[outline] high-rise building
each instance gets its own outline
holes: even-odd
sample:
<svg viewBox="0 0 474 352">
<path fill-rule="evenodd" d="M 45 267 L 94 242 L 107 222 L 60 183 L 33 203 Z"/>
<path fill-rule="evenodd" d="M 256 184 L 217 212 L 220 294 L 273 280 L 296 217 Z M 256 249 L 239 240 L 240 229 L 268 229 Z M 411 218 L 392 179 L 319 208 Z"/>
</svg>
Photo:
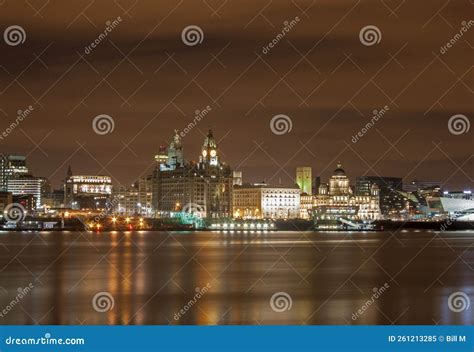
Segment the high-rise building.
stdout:
<svg viewBox="0 0 474 352">
<path fill-rule="evenodd" d="M 172 216 L 177 213 L 191 213 L 200 217 L 217 218 L 232 217 L 232 188 L 234 179 L 231 168 L 220 161 L 218 146 L 210 129 L 202 145 L 198 163 L 187 162 L 184 158 L 180 137 L 177 130 L 168 149 L 167 163 L 160 163 L 152 175 L 153 206 L 158 216 Z"/>
<path fill-rule="evenodd" d="M 7 191 L 7 184 L 9 179 L 15 178 L 22 175 L 26 175 L 29 173 L 28 169 L 26 165 L 26 157 L 18 155 L 10 155 L 0 154 L 0 191 Z"/>
<path fill-rule="evenodd" d="M 138 215 L 147 217 L 151 217 L 153 215 L 152 196 L 152 189 L 151 176 L 147 177 L 141 178 L 129 188 L 121 186 L 114 190 L 112 200 L 113 210 L 114 214 L 130 216 Z"/>
<path fill-rule="evenodd" d="M 313 194 L 312 193 L 312 168 L 310 167 L 297 167 L 296 170 L 296 184 L 299 186 L 301 193 L 305 193 L 309 195 Z"/>
<path fill-rule="evenodd" d="M 396 213 L 404 209 L 406 205 L 405 199 L 398 193 L 403 190 L 402 178 L 396 177 L 365 176 L 356 177 L 356 183 L 355 194 L 361 196 L 366 196 L 371 194 L 371 189 L 374 184 L 378 185 L 380 196 L 380 206 L 382 214 L 386 215 Z"/>
<path fill-rule="evenodd" d="M 234 218 L 253 219 L 288 219 L 300 217 L 300 190 L 296 185 L 293 187 L 272 187 L 266 184 L 246 184 L 241 186 L 235 186 L 233 193 L 233 204 Z"/>
<path fill-rule="evenodd" d="M 40 208 L 42 205 L 42 188 L 44 181 L 44 179 L 36 177 L 29 175 L 20 175 L 13 178 L 9 178 L 7 181 L 7 191 L 12 193 L 13 196 L 26 196 L 30 195 L 34 198 L 32 202 L 32 208 Z"/>
</svg>

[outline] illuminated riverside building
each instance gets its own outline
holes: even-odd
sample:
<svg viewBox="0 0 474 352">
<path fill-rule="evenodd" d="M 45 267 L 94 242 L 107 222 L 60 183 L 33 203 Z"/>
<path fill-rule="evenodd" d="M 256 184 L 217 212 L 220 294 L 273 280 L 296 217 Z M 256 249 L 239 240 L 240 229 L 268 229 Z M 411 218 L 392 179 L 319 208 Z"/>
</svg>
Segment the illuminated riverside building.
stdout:
<svg viewBox="0 0 474 352">
<path fill-rule="evenodd" d="M 30 202 L 31 209 L 40 208 L 42 204 L 42 187 L 44 180 L 40 178 L 29 175 L 22 175 L 17 177 L 8 179 L 7 184 L 7 190 L 14 196 L 32 196 L 33 199 Z"/>
<path fill-rule="evenodd" d="M 266 184 L 247 184 L 240 186 L 235 186 L 233 193 L 233 204 L 234 218 L 251 219 L 290 219 L 300 217 L 300 191 L 299 187 L 272 187 Z"/>
<path fill-rule="evenodd" d="M 129 188 L 123 186 L 119 187 L 113 191 L 113 196 L 110 202 L 112 203 L 113 209 L 113 213 L 117 215 L 128 216 L 133 216 L 138 215 L 146 217 L 153 217 L 152 192 L 152 185 L 150 176 L 145 178 L 141 178 Z"/>
<path fill-rule="evenodd" d="M 329 180 L 329 184 L 322 183 L 319 188 L 318 193 L 314 198 L 314 207 L 316 220 L 336 220 L 343 218 L 354 220 L 374 220 L 380 218 L 379 189 L 375 182 L 370 188 L 370 193 L 366 195 L 355 195 L 350 185 L 350 181 L 340 163 L 339 163 L 333 174 Z"/>
<path fill-rule="evenodd" d="M 200 150 L 199 162 L 189 162 L 185 160 L 180 137 L 177 130 L 168 148 L 166 158 L 161 152 L 161 157 L 157 158 L 158 164 L 152 176 L 153 206 L 158 217 L 172 216 L 178 213 L 186 212 L 202 218 L 230 218 L 232 214 L 232 188 L 234 179 L 232 169 L 220 160 L 219 148 L 210 129 Z"/>
<path fill-rule="evenodd" d="M 304 193 L 300 195 L 300 215 L 299 217 L 303 219 L 309 219 L 312 217 L 312 213 L 314 204 L 314 196 Z"/>
<path fill-rule="evenodd" d="M 28 175 L 29 171 L 26 165 L 26 157 L 17 155 L 10 155 L 0 154 L 0 191 L 8 192 L 8 180 L 16 178 L 20 176 Z"/>
<path fill-rule="evenodd" d="M 112 181 L 110 176 L 80 175 L 73 175 L 70 167 L 65 181 L 64 188 L 65 206 L 74 209 L 105 209 L 107 201 L 108 201 L 112 193 Z"/>
<path fill-rule="evenodd" d="M 404 211 L 406 204 L 406 200 L 400 193 L 403 189 L 402 178 L 396 177 L 366 176 L 361 176 L 356 178 L 356 182 L 355 191 L 356 195 L 366 196 L 371 194 L 372 187 L 375 183 L 379 188 L 380 200 L 380 208 L 382 215 L 389 217 L 390 216 Z"/>
</svg>

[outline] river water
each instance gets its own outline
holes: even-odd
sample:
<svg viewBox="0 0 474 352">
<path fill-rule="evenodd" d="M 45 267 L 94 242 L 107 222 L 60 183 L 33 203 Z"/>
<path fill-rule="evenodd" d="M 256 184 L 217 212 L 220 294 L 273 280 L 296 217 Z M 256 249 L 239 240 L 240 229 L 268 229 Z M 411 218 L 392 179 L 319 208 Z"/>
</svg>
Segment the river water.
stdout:
<svg viewBox="0 0 474 352">
<path fill-rule="evenodd" d="M 474 231 L 440 232 L 404 230 L 400 232 L 269 232 L 265 233 L 197 232 L 151 232 L 0 232 L 0 324 L 273 324 L 474 324 Z"/>
</svg>

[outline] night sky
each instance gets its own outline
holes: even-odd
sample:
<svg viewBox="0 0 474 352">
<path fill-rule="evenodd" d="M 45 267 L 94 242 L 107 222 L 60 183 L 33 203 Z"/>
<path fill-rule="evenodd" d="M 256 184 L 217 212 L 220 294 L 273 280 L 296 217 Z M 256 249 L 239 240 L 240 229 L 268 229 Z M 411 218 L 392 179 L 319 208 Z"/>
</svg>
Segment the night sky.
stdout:
<svg viewBox="0 0 474 352">
<path fill-rule="evenodd" d="M 460 134 L 451 133 L 447 123 L 453 115 L 465 115 L 464 122 L 473 121 L 473 72 L 474 24 L 468 28 L 474 5 L 468 0 L 392 1 L 278 0 L 98 1 L 0 0 L 0 133 L 16 119 L 17 111 L 33 106 L 34 110 L 0 142 L 0 153 L 26 154 L 33 175 L 47 177 L 58 187 L 70 164 L 75 174 L 104 174 L 113 176 L 114 183 L 128 184 L 151 171 L 159 145 L 170 143 L 174 128 L 181 132 L 194 118 L 196 110 L 212 109 L 183 139 L 186 160 L 197 160 L 205 134 L 210 127 L 219 142 L 221 159 L 242 172 L 246 182 L 266 181 L 272 184 L 292 185 L 296 166 L 312 166 L 314 175 L 326 180 L 340 160 L 354 184 L 357 175 L 379 175 L 439 181 L 448 189 L 473 188 L 473 127 Z M 92 124 L 95 116 L 107 114 L 115 121 L 113 131 L 104 135 L 95 133 Z M 25 41 L 12 46 L 6 43 L 3 32 L 12 25 L 22 26 L 26 35 Z M 289 116 L 292 130 L 280 135 L 273 133 L 269 122 L 278 114 Z M 187 46 L 182 39 L 182 30 L 192 25 L 202 28 L 202 42 Z M 351 138 L 372 119 L 373 111 L 385 107 L 389 110 L 354 144 Z M 107 24 L 120 16 L 122 21 L 88 54 L 85 48 L 103 33 Z M 374 42 L 364 44 L 358 35 L 365 26 L 376 26 L 381 34 Z M 295 23 L 270 50 L 263 50 L 292 19 Z M 463 29 L 463 21 L 467 21 L 462 37 L 443 53 L 441 48 Z"/>
</svg>

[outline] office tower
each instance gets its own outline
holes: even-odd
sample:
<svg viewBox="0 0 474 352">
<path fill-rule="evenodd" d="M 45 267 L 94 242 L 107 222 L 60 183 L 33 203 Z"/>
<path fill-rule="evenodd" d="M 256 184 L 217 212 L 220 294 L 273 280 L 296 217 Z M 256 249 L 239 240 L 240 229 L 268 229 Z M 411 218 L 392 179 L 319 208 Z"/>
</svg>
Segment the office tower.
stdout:
<svg viewBox="0 0 474 352">
<path fill-rule="evenodd" d="M 313 194 L 312 193 L 312 168 L 310 167 L 297 167 L 296 172 L 296 184 L 299 186 L 301 193 L 305 193 L 309 195 Z"/>
<path fill-rule="evenodd" d="M 2 154 L 0 157 L 0 191 L 7 191 L 7 184 L 9 179 L 15 178 L 21 175 L 28 175 L 28 169 L 26 165 L 26 157 L 18 155 L 8 155 Z"/>
</svg>

